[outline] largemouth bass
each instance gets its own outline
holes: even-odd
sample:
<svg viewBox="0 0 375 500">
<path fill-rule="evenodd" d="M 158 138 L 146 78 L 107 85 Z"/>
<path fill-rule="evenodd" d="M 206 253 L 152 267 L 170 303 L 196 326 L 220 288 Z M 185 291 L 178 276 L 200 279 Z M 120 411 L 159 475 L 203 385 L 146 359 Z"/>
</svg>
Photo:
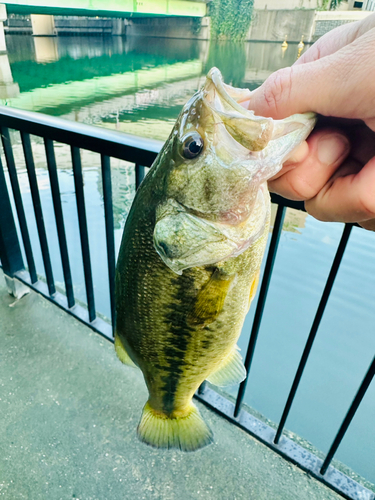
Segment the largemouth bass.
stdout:
<svg viewBox="0 0 375 500">
<path fill-rule="evenodd" d="M 194 95 L 183 108 L 170 136 L 138 190 L 126 222 L 116 270 L 116 317 L 115 351 L 124 363 L 135 365 L 142 370 L 150 394 L 137 429 L 139 439 L 152 446 L 193 451 L 212 442 L 212 433 L 192 402 L 193 395 L 205 379 L 219 386 L 232 385 L 243 380 L 246 374 L 236 343 L 258 283 L 259 272 L 269 230 L 270 202 L 266 181 L 280 170 L 282 163 L 296 146 L 308 136 L 315 123 L 314 114 L 295 115 L 280 121 L 258 117 L 238 104 L 251 92 L 224 85 L 219 69 L 213 68 L 209 73 L 203 88 Z"/>
</svg>

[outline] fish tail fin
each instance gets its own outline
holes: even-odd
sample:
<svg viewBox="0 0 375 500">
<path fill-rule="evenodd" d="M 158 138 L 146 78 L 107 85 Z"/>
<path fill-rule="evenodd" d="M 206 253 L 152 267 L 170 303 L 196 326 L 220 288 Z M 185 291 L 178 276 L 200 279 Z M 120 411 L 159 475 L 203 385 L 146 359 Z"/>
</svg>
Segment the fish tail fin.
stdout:
<svg viewBox="0 0 375 500">
<path fill-rule="evenodd" d="M 198 410 L 192 402 L 184 415 L 170 418 L 166 415 L 154 410 L 148 401 L 143 410 L 142 417 L 137 429 L 138 438 L 147 444 L 157 448 L 177 448 L 183 451 L 194 451 L 203 447 L 213 442 L 213 436 L 212 432 L 203 420 Z"/>
</svg>

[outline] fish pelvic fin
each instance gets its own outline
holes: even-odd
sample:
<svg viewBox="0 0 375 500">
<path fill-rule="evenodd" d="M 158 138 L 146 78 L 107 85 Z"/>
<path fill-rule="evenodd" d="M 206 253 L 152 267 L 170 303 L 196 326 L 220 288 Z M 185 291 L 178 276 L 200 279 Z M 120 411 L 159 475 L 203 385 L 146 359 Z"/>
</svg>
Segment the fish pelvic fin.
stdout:
<svg viewBox="0 0 375 500">
<path fill-rule="evenodd" d="M 221 387 L 233 385 L 237 384 L 243 381 L 246 377 L 246 370 L 241 357 L 239 353 L 239 349 L 236 345 L 233 350 L 223 361 L 219 368 L 206 379 L 211 383 L 217 386 Z"/>
<path fill-rule="evenodd" d="M 213 442 L 213 435 L 211 430 L 203 420 L 198 410 L 192 402 L 182 416 L 170 417 L 153 409 L 148 401 L 143 410 L 142 417 L 137 429 L 138 438 L 143 442 L 151 446 L 158 448 L 176 448 L 185 451 L 194 451 L 204 447 Z"/>
<path fill-rule="evenodd" d="M 133 367 L 137 367 L 128 354 L 125 349 L 121 341 L 118 336 L 119 335 L 115 335 L 115 341 L 114 343 L 115 351 L 118 357 L 123 364 Z"/>
</svg>

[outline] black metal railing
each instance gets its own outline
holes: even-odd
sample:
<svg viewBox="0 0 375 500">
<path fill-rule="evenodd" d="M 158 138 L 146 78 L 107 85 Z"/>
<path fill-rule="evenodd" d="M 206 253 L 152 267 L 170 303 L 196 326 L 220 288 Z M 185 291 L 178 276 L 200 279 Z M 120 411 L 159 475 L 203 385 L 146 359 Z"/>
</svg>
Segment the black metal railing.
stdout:
<svg viewBox="0 0 375 500">
<path fill-rule="evenodd" d="M 100 154 L 103 191 L 109 291 L 112 326 L 115 319 L 114 301 L 115 249 L 111 177 L 111 157 L 134 163 L 136 187 L 141 183 L 147 167 L 151 165 L 161 147 L 161 142 L 138 138 L 100 128 L 80 124 L 46 116 L 41 114 L 0 107 L 0 128 L 3 150 L 12 190 L 15 210 L 13 214 L 3 166 L 0 164 L 0 255 L 3 271 L 9 279 L 15 278 L 26 284 L 112 341 L 113 335 L 110 325 L 97 316 L 91 264 L 81 159 L 81 150 L 87 150 Z M 240 386 L 235 403 L 206 386 L 201 387 L 196 397 L 232 422 L 246 430 L 273 449 L 349 499 L 374 500 L 375 494 L 334 468 L 330 464 L 375 374 L 375 357 L 370 365 L 324 461 L 320 459 L 282 434 L 291 408 L 350 236 L 352 225 L 345 225 L 341 239 L 309 334 L 277 430 L 260 421 L 242 408 L 246 385 L 251 375 L 251 366 L 284 220 L 286 207 L 303 209 L 303 203 L 289 201 L 274 195 L 272 200 L 278 207 L 245 360 L 247 376 Z M 73 171 L 87 304 L 87 310 L 76 303 L 74 293 L 59 185 L 54 146 L 55 141 L 69 145 Z M 65 296 L 56 290 L 37 181 L 30 134 L 40 137 L 44 140 L 45 158 L 48 171 L 65 286 Z M 24 158 L 28 175 L 37 229 L 45 271 L 45 282 L 38 278 L 16 168 L 9 129 L 20 132 Z M 25 269 L 14 217 L 17 216 L 28 271 Z"/>
</svg>

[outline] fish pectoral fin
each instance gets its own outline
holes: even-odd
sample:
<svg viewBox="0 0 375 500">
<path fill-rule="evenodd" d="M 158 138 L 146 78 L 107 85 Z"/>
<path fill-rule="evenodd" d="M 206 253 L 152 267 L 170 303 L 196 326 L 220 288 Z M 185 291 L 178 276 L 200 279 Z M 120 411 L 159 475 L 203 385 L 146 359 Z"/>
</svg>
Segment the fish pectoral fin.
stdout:
<svg viewBox="0 0 375 500">
<path fill-rule="evenodd" d="M 251 303 L 256 293 L 259 281 L 260 273 L 260 271 L 258 271 L 251 285 L 250 290 L 249 300 L 248 309 L 249 310 Z"/>
<path fill-rule="evenodd" d="M 153 409 L 148 401 L 143 410 L 142 417 L 137 429 L 138 438 L 143 442 L 157 448 L 176 448 L 185 451 L 194 451 L 203 447 L 213 442 L 213 437 L 212 432 L 204 421 L 195 405 L 191 403 L 181 416 L 176 416 L 170 417 Z"/>
<path fill-rule="evenodd" d="M 224 306 L 225 299 L 232 283 L 236 275 L 225 275 L 217 268 L 206 285 L 204 285 L 198 293 L 195 299 L 187 318 L 187 323 L 201 328 L 214 322 L 222 310 Z"/>
<path fill-rule="evenodd" d="M 126 351 L 121 341 L 117 335 L 115 335 L 115 340 L 114 345 L 116 353 L 121 362 L 126 365 L 137 368 L 136 364 L 132 361 L 130 357 Z"/>
<path fill-rule="evenodd" d="M 207 378 L 209 382 L 217 386 L 221 387 L 238 384 L 243 381 L 246 377 L 246 370 L 241 357 L 239 353 L 239 349 L 236 345 L 232 352 L 223 361 L 220 367 Z"/>
</svg>

